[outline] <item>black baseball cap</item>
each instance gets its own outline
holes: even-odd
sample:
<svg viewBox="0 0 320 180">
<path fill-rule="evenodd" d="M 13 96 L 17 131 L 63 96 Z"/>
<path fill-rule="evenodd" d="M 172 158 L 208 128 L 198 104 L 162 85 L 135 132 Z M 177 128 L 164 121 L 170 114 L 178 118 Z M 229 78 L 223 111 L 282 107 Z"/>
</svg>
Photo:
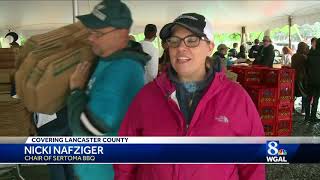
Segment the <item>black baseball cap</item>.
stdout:
<svg viewBox="0 0 320 180">
<path fill-rule="evenodd" d="M 167 24 L 161 29 L 160 34 L 160 38 L 164 40 L 170 37 L 172 33 L 172 29 L 175 25 L 179 25 L 187 29 L 197 35 L 201 37 L 206 37 L 208 40 L 213 41 L 213 29 L 211 25 L 207 19 L 202 15 L 195 13 L 184 13 L 176 18 L 173 22 Z"/>
</svg>

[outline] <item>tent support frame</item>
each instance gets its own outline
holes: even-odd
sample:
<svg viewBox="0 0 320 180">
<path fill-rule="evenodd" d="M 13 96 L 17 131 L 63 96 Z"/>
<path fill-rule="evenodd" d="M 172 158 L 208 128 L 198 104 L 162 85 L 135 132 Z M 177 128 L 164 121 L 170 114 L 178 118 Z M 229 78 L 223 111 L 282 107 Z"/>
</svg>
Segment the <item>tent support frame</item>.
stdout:
<svg viewBox="0 0 320 180">
<path fill-rule="evenodd" d="M 79 8 L 78 0 L 72 0 L 73 15 L 73 23 L 77 22 L 77 20 L 76 16 L 78 16 Z"/>
<path fill-rule="evenodd" d="M 288 20 L 289 30 L 289 48 L 292 48 L 291 43 L 292 45 L 291 38 L 291 34 L 292 20 L 293 19 L 292 16 L 288 16 Z"/>
</svg>

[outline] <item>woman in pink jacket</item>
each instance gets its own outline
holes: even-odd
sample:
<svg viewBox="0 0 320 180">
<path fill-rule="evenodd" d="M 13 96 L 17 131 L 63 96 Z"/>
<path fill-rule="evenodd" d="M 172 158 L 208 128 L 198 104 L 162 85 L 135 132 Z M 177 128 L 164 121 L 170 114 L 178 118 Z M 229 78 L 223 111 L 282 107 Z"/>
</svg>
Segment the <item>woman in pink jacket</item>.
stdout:
<svg viewBox="0 0 320 180">
<path fill-rule="evenodd" d="M 239 84 L 229 81 L 223 73 L 214 72 L 214 68 L 207 61 L 214 47 L 213 38 L 213 33 L 210 25 L 204 16 L 194 13 L 187 13 L 181 15 L 172 22 L 164 26 L 160 33 L 160 37 L 166 40 L 168 45 L 171 65 L 165 73 L 163 73 L 152 82 L 148 84 L 140 91 L 131 105 L 120 128 L 119 135 L 122 136 L 265 136 L 260 118 L 254 105 L 247 93 Z M 130 164 L 126 165 L 115 165 L 115 180 L 210 180 L 214 179 L 221 180 L 229 180 L 246 179 L 258 180 L 265 179 L 265 169 L 264 165 L 228 164 L 223 165 L 209 164 Z"/>
</svg>

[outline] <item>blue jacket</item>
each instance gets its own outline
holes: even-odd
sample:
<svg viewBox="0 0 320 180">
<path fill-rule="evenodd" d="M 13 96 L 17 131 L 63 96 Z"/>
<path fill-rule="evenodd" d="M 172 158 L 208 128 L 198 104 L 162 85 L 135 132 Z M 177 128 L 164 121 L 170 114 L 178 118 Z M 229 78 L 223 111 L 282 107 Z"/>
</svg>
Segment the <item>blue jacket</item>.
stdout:
<svg viewBox="0 0 320 180">
<path fill-rule="evenodd" d="M 144 85 L 144 64 L 151 58 L 147 54 L 131 49 L 124 49 L 113 54 L 106 58 L 100 58 L 94 71 L 88 83 L 87 89 L 86 91 L 76 90 L 72 92 L 68 99 L 68 106 L 69 110 L 68 114 L 69 118 L 69 122 L 73 135 L 77 136 L 90 135 L 96 135 L 92 128 L 103 135 L 116 136 L 123 118 L 132 100 L 136 94 Z M 104 164 L 95 165 L 85 164 L 80 165 L 75 165 L 75 174 L 82 180 L 97 180 L 102 179 L 104 180 L 113 179 L 114 175 L 112 165 Z M 82 115 L 86 116 L 87 122 L 90 124 L 91 130 L 83 121 Z"/>
</svg>

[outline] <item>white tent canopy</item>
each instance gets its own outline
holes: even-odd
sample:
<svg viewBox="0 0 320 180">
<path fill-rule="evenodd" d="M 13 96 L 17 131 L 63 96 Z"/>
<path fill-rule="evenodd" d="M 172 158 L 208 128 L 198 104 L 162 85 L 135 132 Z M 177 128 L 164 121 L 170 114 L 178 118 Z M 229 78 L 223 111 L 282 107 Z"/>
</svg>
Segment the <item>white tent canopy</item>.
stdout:
<svg viewBox="0 0 320 180">
<path fill-rule="evenodd" d="M 156 24 L 160 29 L 165 23 L 169 22 L 182 13 L 187 12 L 196 12 L 204 15 L 213 24 L 215 32 L 240 32 L 242 26 L 246 26 L 247 32 L 259 31 L 263 31 L 288 24 L 288 16 L 292 16 L 293 20 L 293 24 L 312 24 L 317 21 L 320 21 L 320 1 L 298 1 L 294 0 L 290 1 L 277 0 L 271 1 L 254 1 L 250 0 L 242 1 L 189 1 L 177 0 L 173 1 L 137 0 L 126 0 L 125 2 L 131 9 L 134 21 L 134 24 L 131 30 L 132 33 L 138 33 L 143 32 L 144 26 L 149 23 Z M 49 1 L 39 0 L 12 0 L 8 1 L 0 1 L 0 36 L 5 35 L 10 29 L 23 34 L 27 37 L 31 35 L 44 32 L 73 22 L 73 13 L 72 0 Z M 85 14 L 90 12 L 99 1 L 89 0 L 78 0 L 78 9 L 79 14 Z"/>
</svg>

